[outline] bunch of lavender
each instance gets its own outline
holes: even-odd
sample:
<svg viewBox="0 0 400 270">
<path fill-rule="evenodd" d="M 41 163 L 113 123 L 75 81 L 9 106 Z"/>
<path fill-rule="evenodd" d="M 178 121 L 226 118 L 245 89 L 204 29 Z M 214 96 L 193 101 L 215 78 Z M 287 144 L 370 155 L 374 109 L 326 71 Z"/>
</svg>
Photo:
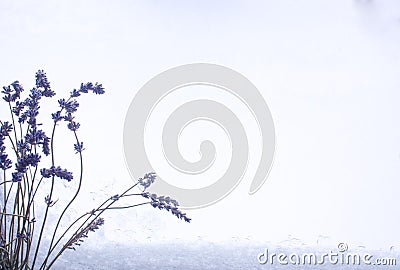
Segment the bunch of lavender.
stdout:
<svg viewBox="0 0 400 270">
<path fill-rule="evenodd" d="M 77 132 L 81 124 L 76 121 L 75 114 L 79 106 L 77 99 L 83 94 L 92 93 L 99 95 L 106 93 L 101 84 L 88 82 L 73 90 L 67 99 L 58 99 L 59 110 L 52 114 L 51 136 L 47 136 L 43 129 L 44 125 L 39 120 L 40 103 L 47 98 L 52 98 L 55 94 L 43 70 L 39 70 L 36 74 L 36 83 L 24 100 L 22 96 L 25 88 L 17 81 L 3 88 L 2 93 L 10 114 L 10 118 L 7 122 L 0 120 L 0 170 L 2 180 L 0 184 L 1 197 L 0 206 L 0 269 L 50 269 L 60 256 L 68 249 L 74 249 L 80 245 L 90 232 L 94 232 L 104 223 L 104 219 L 100 217 L 106 210 L 130 208 L 142 205 L 149 204 L 155 208 L 167 210 L 177 217 L 185 221 L 190 222 L 188 217 L 178 209 L 178 202 L 169 197 L 159 196 L 145 191 L 156 179 L 155 173 L 147 173 L 135 183 L 119 195 L 114 195 L 107 199 L 96 208 L 78 217 L 62 231 L 57 233 L 61 228 L 63 217 L 68 211 L 80 192 L 83 179 L 83 164 L 82 153 L 84 149 L 83 142 L 79 140 Z M 73 173 L 55 162 L 54 141 L 56 129 L 63 121 L 75 137 L 74 149 L 79 158 L 80 164 L 77 187 L 72 197 L 60 213 L 52 229 L 53 233 L 49 244 L 42 243 L 45 227 L 49 227 L 48 220 L 50 211 L 57 201 L 53 200 L 56 192 L 55 186 L 59 180 L 69 182 L 75 179 Z M 138 196 L 147 199 L 143 202 L 125 206 L 115 205 L 119 200 L 132 196 Z M 46 188 L 45 181 L 49 182 L 46 200 L 37 200 L 37 191 Z M 43 167 L 39 166 L 46 157 L 50 162 L 51 166 Z M 138 193 L 130 193 L 137 186 L 141 186 L 142 190 Z M 39 251 L 44 252 L 44 259 L 39 259 Z"/>
</svg>

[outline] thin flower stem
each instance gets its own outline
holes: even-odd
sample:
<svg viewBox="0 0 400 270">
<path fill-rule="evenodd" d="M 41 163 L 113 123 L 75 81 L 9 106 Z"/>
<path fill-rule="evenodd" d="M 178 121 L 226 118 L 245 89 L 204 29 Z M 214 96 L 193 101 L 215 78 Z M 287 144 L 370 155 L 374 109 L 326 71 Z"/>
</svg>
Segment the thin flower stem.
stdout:
<svg viewBox="0 0 400 270">
<path fill-rule="evenodd" d="M 9 216 L 24 217 L 24 216 L 16 214 L 6 213 L 4 212 L 0 212 L 0 214 Z"/>
<path fill-rule="evenodd" d="M 51 253 L 52 253 L 61 240 L 72 227 L 82 218 L 90 214 L 90 215 L 80 226 L 76 231 L 74 234 L 82 228 L 94 213 L 98 212 L 107 202 L 111 201 L 111 198 L 109 198 L 103 202 L 99 207 L 88 213 L 83 214 L 83 215 L 74 221 L 64 232 L 59 238 L 57 242 L 55 243 L 50 252 Z M 126 193 L 133 188 L 139 184 L 137 183 L 135 183 L 135 184 L 126 190 L 120 197 L 121 197 Z M 114 203 L 115 201 L 111 202 Z"/>
<path fill-rule="evenodd" d="M 11 180 L 7 180 L 9 181 L 4 181 L 0 183 L 0 185 L 3 185 L 3 183 L 5 187 L 6 185 L 4 184 L 8 183 L 12 183 L 14 181 Z M 5 191 L 5 193 L 6 193 L 6 192 Z M 4 198 L 5 198 L 5 197 L 4 196 Z"/>
<path fill-rule="evenodd" d="M 31 269 L 28 264 L 29 262 L 29 258 L 32 242 L 31 238 L 32 239 L 34 235 L 34 227 L 35 223 L 33 222 L 29 222 L 29 230 L 31 234 L 31 237 L 28 237 L 28 244 L 29 242 L 26 252 L 26 257 L 25 259 L 26 269 Z M 32 215 L 35 216 L 35 211 L 34 204 L 32 204 Z"/>
<path fill-rule="evenodd" d="M 99 209 L 99 211 L 106 210 L 111 210 L 126 209 L 135 207 L 147 204 L 149 204 L 152 202 L 145 202 L 141 203 L 127 206 L 114 207 L 110 207 L 102 209 Z"/>
<path fill-rule="evenodd" d="M 113 200 L 109 199 L 106 201 L 112 201 L 108 204 L 109 205 L 101 210 L 100 209 L 100 207 L 95 210 L 95 212 L 99 211 L 101 212 L 95 216 L 95 218 L 99 217 L 107 208 L 114 204 L 117 200 Z M 135 183 L 134 185 L 130 187 L 119 196 L 120 197 L 124 196 L 125 194 L 138 185 L 138 183 Z M 88 220 L 90 217 L 76 230 L 75 235 L 84 225 Z"/>
<path fill-rule="evenodd" d="M 45 267 L 48 258 L 51 252 L 51 248 L 55 239 L 55 237 L 61 221 L 64 215 L 68 209 L 77 197 L 81 189 L 82 182 L 83 178 L 83 160 L 82 153 L 83 152 L 79 151 L 80 167 L 80 174 L 78 187 L 73 197 L 69 202 L 60 215 L 54 230 L 51 240 L 46 258 L 43 263 L 42 265 Z M 76 131 L 73 131 L 77 145 L 81 145 L 77 135 Z"/>
<path fill-rule="evenodd" d="M 46 269 L 49 270 L 54 263 L 61 255 L 67 248 L 69 246 L 64 245 L 61 249 L 53 259 L 50 263 Z M 97 208 L 96 212 L 99 211 L 101 212 L 95 216 L 92 220 L 94 220 L 104 213 L 110 206 L 114 204 L 117 200 L 111 200 L 111 202 L 104 208 L 100 209 L 100 208 L 101 207 Z M 68 243 L 80 230 L 92 216 L 91 214 L 81 225 L 75 232 L 72 236 L 67 242 Z M 134 185 L 130 187 L 119 196 L 120 197 L 124 196 L 127 193 L 139 184 L 137 183 L 134 184 Z M 108 199 L 104 204 L 108 201 L 110 201 L 110 199 Z"/>
<path fill-rule="evenodd" d="M 29 222 L 29 218 L 30 218 L 29 214 L 30 212 L 30 208 L 33 202 L 37 189 L 40 186 L 38 185 L 35 191 L 33 197 L 32 194 L 33 188 L 36 176 L 37 171 L 37 167 L 36 166 L 35 171 L 33 177 L 31 177 L 32 181 L 31 187 L 29 188 L 28 186 L 28 196 L 27 200 L 26 213 L 24 216 L 24 221 L 22 227 L 24 228 L 27 221 Z M 40 184 L 43 178 L 43 176 L 38 183 Z M 26 198 L 25 194 L 24 193 L 24 198 Z M 32 197 L 32 202 L 31 200 Z M 24 208 L 25 210 L 25 205 Z"/>
<path fill-rule="evenodd" d="M 22 191 L 21 184 L 19 181 L 18 186 L 18 187 L 16 195 L 16 207 L 18 215 L 14 216 L 17 217 L 18 217 L 16 227 L 17 225 L 17 234 L 21 232 L 20 221 L 19 214 L 20 216 L 20 193 L 22 197 Z M 15 265 L 18 265 L 18 261 L 19 259 L 18 255 L 19 251 L 19 241 L 15 241 L 14 253 L 15 255 L 14 257 L 15 261 Z"/>
<path fill-rule="evenodd" d="M 8 239 L 9 245 L 9 252 L 11 255 L 10 261 L 11 267 L 12 270 L 14 263 L 14 256 L 13 247 L 12 243 L 14 242 L 13 238 L 14 238 L 15 217 L 16 216 L 12 216 L 10 224 L 9 233 L 9 241 Z M 14 201 L 13 214 L 15 214 L 17 205 L 17 195 L 16 195 Z M 19 193 L 15 193 L 17 194 Z"/>
<path fill-rule="evenodd" d="M 103 202 L 98 208 L 90 212 L 86 213 L 82 215 L 78 218 L 71 224 L 70 225 L 59 238 L 55 244 L 53 246 L 50 253 L 54 252 L 53 251 L 62 239 L 66 234 L 79 220 L 88 215 L 93 215 L 92 213 L 96 212 L 100 208 L 104 206 L 107 202 L 111 200 L 109 197 L 108 199 Z M 85 220 L 79 228 L 80 229 L 86 223 L 89 218 Z"/>
<path fill-rule="evenodd" d="M 17 137 L 15 126 L 14 114 L 12 113 L 12 109 L 10 101 L 7 103 L 9 104 L 9 108 L 12 120 L 12 123 L 14 124 L 12 124 L 14 128 L 13 129 L 14 134 L 15 138 L 15 142 L 18 142 Z"/>
<path fill-rule="evenodd" d="M 38 253 L 40 246 L 40 244 L 44 230 L 48 214 L 48 211 L 50 206 L 51 205 L 47 204 L 43 222 L 42 223 L 41 230 L 39 236 L 37 245 L 32 265 L 32 270 L 34 269 Z M 55 163 L 54 150 L 54 146 L 55 132 L 57 124 L 55 120 L 53 127 L 51 138 L 50 149 L 51 155 L 52 165 L 53 167 Z M 51 185 L 49 198 L 51 199 L 52 197 L 53 192 L 54 188 L 54 176 L 53 174 Z M 71 99 L 69 97 L 68 101 Z M 63 110 L 62 108 L 61 111 Z"/>
<path fill-rule="evenodd" d="M 38 185 L 37 185 L 35 190 L 32 196 L 32 198 L 30 202 L 30 204 L 33 204 L 35 196 L 36 196 L 36 192 L 37 192 L 39 187 L 42 182 L 43 178 L 43 175 L 39 181 Z"/>
<path fill-rule="evenodd" d="M 123 197 L 134 196 L 142 196 L 142 193 L 133 193 L 131 194 L 127 194 L 123 195 Z"/>
<path fill-rule="evenodd" d="M 22 131 L 22 126 L 21 122 L 19 122 L 20 132 L 20 137 L 22 140 L 23 136 Z"/>
<path fill-rule="evenodd" d="M 78 218 L 72 223 L 70 225 L 64 232 L 53 246 L 51 249 L 50 254 L 52 253 L 58 244 L 68 231 L 80 220 L 84 217 L 91 214 L 90 212 L 88 213 L 86 213 L 82 215 Z M 48 259 L 47 257 L 46 259 Z"/>
<path fill-rule="evenodd" d="M 6 181 L 6 172 L 7 171 L 3 170 L 3 177 L 4 181 L 0 184 L 4 184 L 3 195 L 4 211 L 2 212 L 6 212 L 6 202 L 7 204 L 6 196 L 7 192 L 6 183 L 9 182 L 13 182 L 11 181 Z M 3 216 L 4 218 L 4 239 L 7 239 L 6 232 L 7 234 L 7 217 L 6 215 L 2 215 L 0 222 L 1 225 L 3 221 Z"/>
<path fill-rule="evenodd" d="M 22 234 L 25 232 L 27 232 L 25 228 L 26 221 L 29 219 L 29 210 L 30 212 L 29 197 L 28 200 L 28 206 L 25 205 L 26 191 L 26 186 L 23 191 L 21 187 L 21 197 L 22 202 L 21 211 L 20 213 L 23 218 L 22 219 L 22 225 L 20 224 L 21 220 L 19 217 L 18 222 L 18 232 Z M 18 242 L 18 246 L 15 251 L 18 255 L 18 251 L 19 253 L 21 247 L 21 243 L 19 242 Z M 26 174 L 24 177 L 24 180 L 28 178 Z M 24 250 L 24 249 L 22 248 L 21 251 L 22 254 Z M 21 253 L 21 261 L 23 260 L 22 255 Z M 29 194 L 31 191 L 32 190 L 29 190 Z M 36 172 L 36 171 L 37 167 L 35 170 L 35 174 Z M 31 175 L 31 180 L 32 178 L 32 173 Z M 22 243 L 22 247 L 23 247 L 23 241 Z M 27 179 L 26 182 L 28 182 Z M 33 179 L 32 182 L 33 184 Z"/>
<path fill-rule="evenodd" d="M 49 204 L 46 204 L 46 208 L 42 224 L 40 232 L 38 239 L 38 241 L 35 252 L 32 264 L 32 270 L 34 269 L 35 265 L 35 264 L 39 250 L 42 237 L 47 219 L 49 208 L 50 207 Z M 55 163 L 54 158 L 54 139 L 56 127 L 56 122 L 54 122 L 51 139 L 51 153 L 52 165 L 53 167 Z M 52 197 L 53 192 L 54 188 L 54 174 L 52 177 L 50 192 L 49 198 L 51 199 Z"/>
<path fill-rule="evenodd" d="M 11 193 L 14 182 L 13 182 L 10 187 L 6 196 L 4 193 L 5 201 L 5 203 L 3 208 L 3 212 L 6 212 L 6 207 L 8 203 L 9 197 Z M 6 216 L 2 216 L 1 222 L 3 222 L 3 217 L 5 218 L 5 222 L 4 223 L 5 227 L 4 234 L 5 234 L 4 239 L 7 239 L 7 227 Z M 10 223 L 11 225 L 11 220 Z"/>
</svg>

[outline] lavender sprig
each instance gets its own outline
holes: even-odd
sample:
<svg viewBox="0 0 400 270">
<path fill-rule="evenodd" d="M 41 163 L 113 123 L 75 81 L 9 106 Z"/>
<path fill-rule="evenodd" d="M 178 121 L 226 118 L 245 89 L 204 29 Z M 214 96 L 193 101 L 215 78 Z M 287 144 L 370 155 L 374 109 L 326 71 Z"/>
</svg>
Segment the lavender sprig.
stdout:
<svg viewBox="0 0 400 270">
<path fill-rule="evenodd" d="M 171 213 L 178 218 L 183 220 L 189 223 L 191 219 L 187 217 L 185 213 L 181 212 L 178 208 L 179 204 L 176 200 L 171 198 L 168 196 L 159 196 L 156 194 L 152 194 L 148 192 L 143 192 L 148 188 L 154 183 L 156 179 L 156 175 L 153 171 L 144 175 L 143 178 L 139 178 L 138 183 L 145 189 L 141 194 L 141 196 L 147 199 L 151 199 L 150 204 L 155 208 L 162 209 L 166 210 Z"/>
<path fill-rule="evenodd" d="M 162 210 L 164 209 L 170 212 L 175 216 L 180 219 L 183 219 L 184 221 L 189 223 L 192 220 L 186 216 L 186 213 L 184 213 L 179 209 L 178 208 L 179 205 L 177 201 L 173 199 L 168 196 L 159 196 L 155 194 L 152 194 L 148 192 L 143 192 L 141 195 L 145 198 L 149 199 L 151 200 L 150 204 L 155 208 Z"/>
<path fill-rule="evenodd" d="M 139 184 L 144 188 L 145 191 L 151 184 L 153 184 L 156 178 L 156 174 L 153 172 L 149 172 L 151 173 L 147 173 L 142 177 L 144 178 L 139 178 L 138 180 Z"/>
<path fill-rule="evenodd" d="M 76 250 L 77 249 L 73 246 L 80 246 L 84 239 L 88 237 L 88 233 L 91 232 L 95 232 L 101 226 L 105 223 L 103 218 L 97 218 L 83 228 L 77 233 L 65 244 L 65 248 L 70 249 Z"/>
</svg>

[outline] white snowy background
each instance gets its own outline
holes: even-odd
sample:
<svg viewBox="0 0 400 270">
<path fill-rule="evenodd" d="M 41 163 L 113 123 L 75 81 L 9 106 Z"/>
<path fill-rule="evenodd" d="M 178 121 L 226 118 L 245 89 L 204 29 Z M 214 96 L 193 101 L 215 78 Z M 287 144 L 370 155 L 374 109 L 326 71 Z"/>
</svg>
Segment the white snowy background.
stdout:
<svg viewBox="0 0 400 270">
<path fill-rule="evenodd" d="M 232 68 L 247 77 L 259 90 L 268 104 L 275 122 L 277 143 L 275 160 L 268 180 L 255 195 L 249 196 L 248 190 L 257 165 L 257 130 L 249 128 L 251 158 L 249 167 L 240 185 L 225 199 L 209 207 L 186 211 L 193 220 L 189 225 L 166 213 L 147 207 L 107 213 L 104 227 L 95 233 L 76 251 L 62 257 L 71 269 L 129 269 L 146 265 L 150 269 L 174 268 L 181 269 L 249 269 L 259 267 L 255 256 L 269 245 L 334 247 L 340 242 L 346 242 L 350 247 L 386 251 L 400 250 L 400 211 L 399 202 L 400 178 L 400 2 L 395 0 L 219 1 L 22 1 L 1 0 L 0 5 L 0 82 L 2 86 L 18 80 L 28 89 L 34 85 L 34 72 L 43 68 L 59 98 L 65 96 L 82 82 L 99 81 L 106 87 L 106 96 L 83 97 L 78 114 L 82 126 L 78 134 L 87 146 L 84 153 L 85 181 L 81 198 L 74 206 L 72 214 L 88 211 L 105 198 L 119 192 L 132 182 L 124 160 L 122 138 L 124 118 L 131 100 L 143 84 L 162 71 L 180 65 L 199 62 L 214 63 Z M 194 144 L 187 135 L 180 146 L 187 158 L 196 160 L 199 143 Z M 60 135 L 61 151 L 66 152 L 74 142 L 67 132 Z M 61 162 L 75 169 L 76 161 L 70 157 Z M 230 157 L 220 153 L 222 168 Z M 49 114 L 55 107 L 44 108 Z M 2 108 L 1 117 L 8 115 Z"/>
</svg>

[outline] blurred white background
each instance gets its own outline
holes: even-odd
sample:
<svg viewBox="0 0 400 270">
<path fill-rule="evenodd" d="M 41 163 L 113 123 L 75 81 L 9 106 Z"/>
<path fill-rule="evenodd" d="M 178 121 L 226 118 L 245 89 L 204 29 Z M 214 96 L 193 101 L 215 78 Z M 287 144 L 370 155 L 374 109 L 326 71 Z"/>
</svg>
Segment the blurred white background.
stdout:
<svg viewBox="0 0 400 270">
<path fill-rule="evenodd" d="M 395 0 L 267 1 L 21 1 L 2 0 L 0 5 L 0 82 L 2 86 L 19 79 L 27 90 L 34 85 L 34 73 L 39 69 L 45 70 L 58 98 L 65 96 L 82 82 L 99 81 L 105 86 L 107 95 L 83 97 L 78 113 L 82 126 L 78 134 L 85 144 L 85 182 L 82 194 L 87 193 L 75 206 L 75 212 L 91 210 L 96 202 L 115 193 L 132 183 L 123 156 L 122 134 L 125 115 L 130 102 L 140 87 L 154 76 L 169 68 L 189 63 L 206 62 L 227 66 L 241 73 L 256 85 L 267 102 L 275 121 L 277 144 L 275 160 L 268 180 L 255 195 L 248 195 L 248 190 L 257 165 L 257 145 L 253 143 L 251 150 L 255 157 L 240 185 L 225 199 L 207 208 L 187 211 L 193 219 L 191 224 L 183 223 L 169 214 L 146 207 L 107 214 L 105 227 L 93 237 L 92 243 L 107 245 L 111 241 L 159 241 L 179 239 L 188 240 L 229 241 L 243 240 L 280 242 L 293 237 L 307 244 L 314 244 L 325 235 L 330 243 L 344 242 L 386 249 L 393 245 L 400 247 L 400 210 L 399 206 L 400 176 L 400 2 Z M 74 169 L 76 161 L 69 158 L 63 160 L 59 162 Z M 59 132 L 59 143 L 70 137 L 70 133 Z M 226 156 L 220 155 L 222 167 L 226 165 Z M 182 142 L 183 153 L 192 147 Z M 46 107 L 47 114 L 56 107 Z M 2 108 L 0 116 L 8 115 Z"/>
</svg>

